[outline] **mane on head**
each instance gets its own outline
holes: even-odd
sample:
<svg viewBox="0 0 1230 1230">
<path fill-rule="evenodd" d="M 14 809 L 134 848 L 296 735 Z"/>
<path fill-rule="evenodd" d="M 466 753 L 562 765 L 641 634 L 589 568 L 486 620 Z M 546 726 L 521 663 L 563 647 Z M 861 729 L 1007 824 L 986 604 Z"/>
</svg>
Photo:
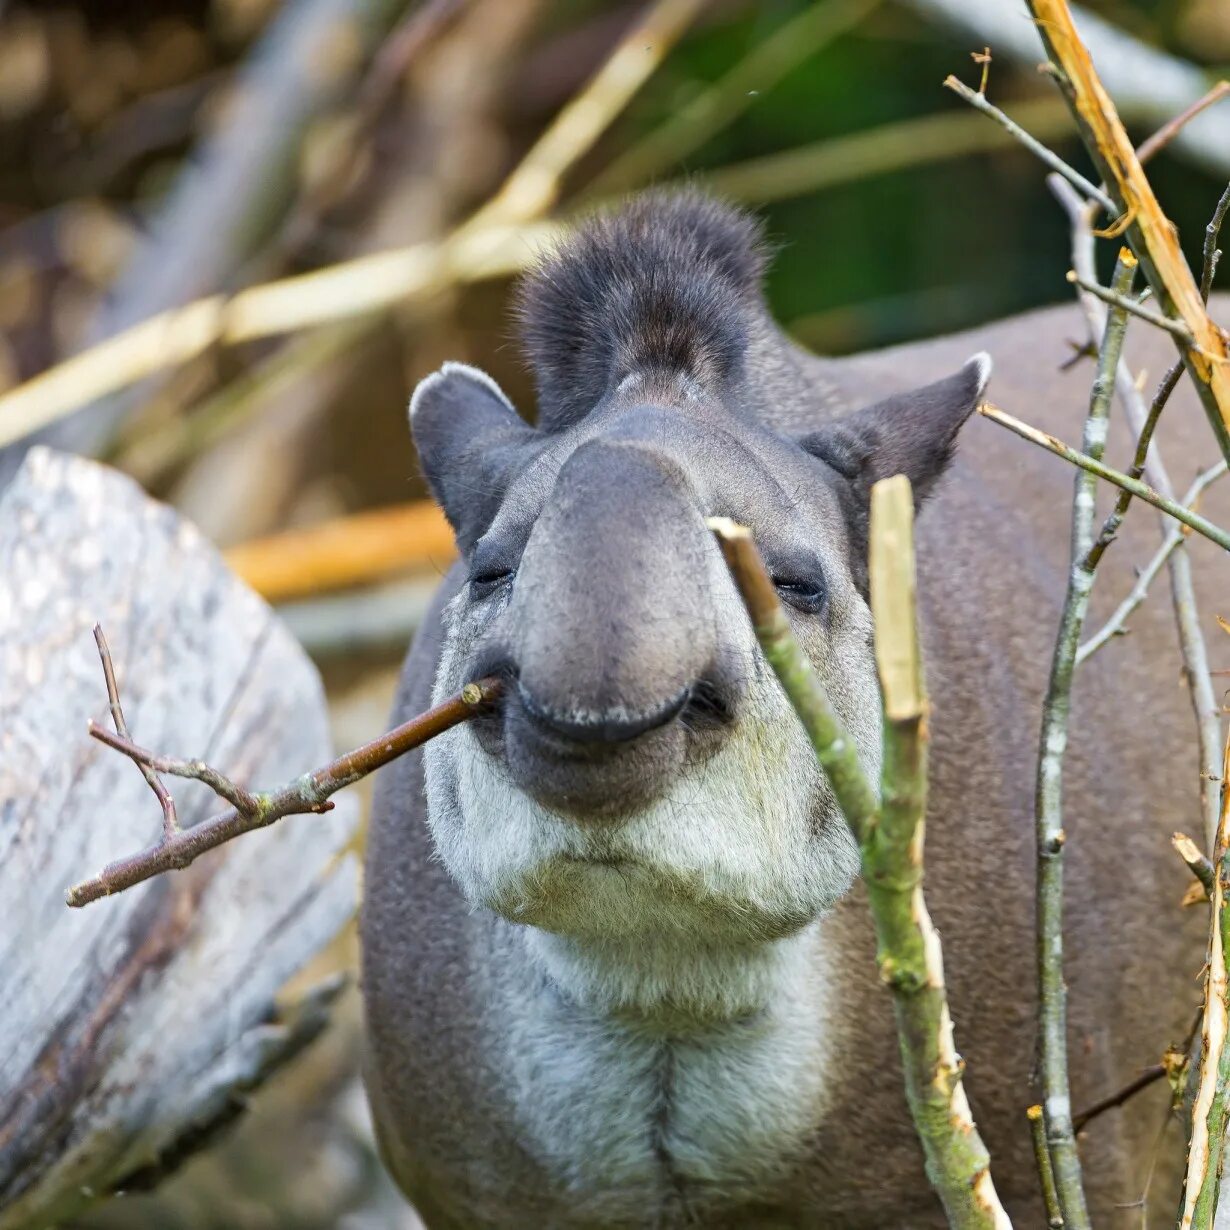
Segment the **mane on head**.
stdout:
<svg viewBox="0 0 1230 1230">
<path fill-rule="evenodd" d="M 761 283 L 765 261 L 760 225 L 753 218 L 696 191 L 643 193 L 621 209 L 593 217 L 538 265 L 522 284 L 519 301 L 523 338 L 538 381 L 540 427 L 555 431 L 580 421 L 613 386 L 632 372 L 681 372 L 707 385 L 720 385 L 741 374 L 750 317 L 761 309 Z"/>
</svg>

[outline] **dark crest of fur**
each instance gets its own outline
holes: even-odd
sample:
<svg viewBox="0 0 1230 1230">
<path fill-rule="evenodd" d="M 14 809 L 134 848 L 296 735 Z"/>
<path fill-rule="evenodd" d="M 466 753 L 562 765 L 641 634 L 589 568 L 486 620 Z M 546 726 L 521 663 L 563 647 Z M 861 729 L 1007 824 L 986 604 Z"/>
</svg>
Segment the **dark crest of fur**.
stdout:
<svg viewBox="0 0 1230 1230">
<path fill-rule="evenodd" d="M 762 309 L 761 286 L 765 257 L 759 224 L 746 214 L 697 193 L 652 192 L 639 197 L 618 212 L 599 215 L 586 223 L 524 281 L 518 302 L 524 341 L 538 381 L 540 427 L 553 431 L 579 422 L 606 393 L 630 373 L 644 371 L 682 372 L 716 389 L 740 376 L 751 317 Z"/>
</svg>

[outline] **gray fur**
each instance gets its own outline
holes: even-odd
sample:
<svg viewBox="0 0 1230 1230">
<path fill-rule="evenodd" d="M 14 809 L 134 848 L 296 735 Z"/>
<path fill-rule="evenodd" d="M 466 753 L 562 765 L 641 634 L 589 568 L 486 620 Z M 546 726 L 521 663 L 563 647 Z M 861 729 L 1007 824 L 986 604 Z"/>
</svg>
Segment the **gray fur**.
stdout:
<svg viewBox="0 0 1230 1230">
<path fill-rule="evenodd" d="M 586 233 L 527 292 L 546 412 L 535 432 L 484 379 L 456 367 L 421 384 L 413 423 L 421 459 L 464 549 L 406 663 L 398 719 L 492 669 L 506 676 L 508 701 L 497 716 L 456 729 L 385 771 L 372 820 L 363 926 L 369 1091 L 387 1163 L 431 1227 L 749 1226 L 920 1227 L 943 1225 L 904 1105 L 890 1003 L 877 980 L 855 849 L 798 725 L 764 664 L 703 517 L 723 513 L 749 523 L 781 580 L 824 580 L 791 617 L 873 776 L 878 770 L 879 710 L 864 589 L 865 490 L 878 473 L 907 468 L 929 498 L 920 518 L 920 602 L 934 710 L 926 892 L 941 934 L 971 1098 L 1010 1211 L 1026 1225 L 1040 1220 L 1024 1109 L 1033 1098 L 1032 796 L 1038 711 L 1063 581 L 1071 472 L 988 423 L 974 423 L 950 467 L 953 438 L 986 381 L 986 362 L 960 363 L 983 345 L 996 356 L 996 397 L 1048 430 L 1076 438 L 1090 373 L 1057 374 L 1078 314 L 1063 308 L 990 327 L 983 333 L 834 362 L 803 355 L 778 334 L 758 298 L 759 261 L 750 224 L 696 199 L 650 201 Z M 1186 1030 L 1197 1000 L 1201 918 L 1174 908 L 1186 874 L 1166 849 L 1172 827 L 1198 827 L 1191 718 L 1161 594 L 1080 675 L 1067 780 L 1074 1097 L 1080 1105 L 1121 1085 Z M 1146 1097 L 1094 1126 L 1083 1146 L 1098 1225 L 1126 1226 L 1161 1109 Z M 1095 619 L 1124 591 L 1155 540 L 1147 517 L 1137 514 L 1104 562 Z M 1208 431 L 1190 401 L 1176 405 L 1167 458 L 1178 475 L 1209 456 Z M 620 247 L 629 234 L 660 234 L 667 272 Z M 1165 341 L 1142 337 L 1134 359 L 1160 370 Z M 576 312 L 533 287 L 584 288 Z M 686 335 L 688 305 L 726 314 Z M 1197 564 L 1225 600 L 1224 560 Z M 610 337 L 596 337 L 596 305 L 614 304 Z M 1165 1157 L 1154 1193 L 1168 1199 L 1174 1156 Z M 546 343 L 577 348 L 568 364 L 541 353 Z"/>
</svg>

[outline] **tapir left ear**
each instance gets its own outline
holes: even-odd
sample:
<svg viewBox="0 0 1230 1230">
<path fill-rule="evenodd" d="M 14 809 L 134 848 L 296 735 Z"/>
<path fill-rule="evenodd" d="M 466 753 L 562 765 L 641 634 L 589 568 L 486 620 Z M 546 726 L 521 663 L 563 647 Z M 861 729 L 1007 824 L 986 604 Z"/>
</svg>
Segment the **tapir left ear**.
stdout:
<svg viewBox="0 0 1230 1230">
<path fill-rule="evenodd" d="M 804 449 L 826 463 L 850 483 L 857 503 L 865 506 L 875 481 L 901 473 L 910 479 L 917 508 L 933 488 L 953 457 L 958 431 L 982 399 L 991 371 L 991 358 L 984 352 L 971 357 L 957 372 L 932 384 L 896 395 L 845 416 L 798 441 Z"/>
</svg>

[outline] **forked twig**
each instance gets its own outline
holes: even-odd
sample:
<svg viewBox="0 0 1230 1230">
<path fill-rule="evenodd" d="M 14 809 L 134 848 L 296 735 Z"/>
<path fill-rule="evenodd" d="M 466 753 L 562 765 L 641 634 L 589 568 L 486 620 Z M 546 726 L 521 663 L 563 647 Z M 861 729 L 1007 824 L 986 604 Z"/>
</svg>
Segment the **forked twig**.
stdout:
<svg viewBox="0 0 1230 1230">
<path fill-rule="evenodd" d="M 112 718 L 118 736 L 125 740 L 129 739 L 129 733 L 122 709 L 110 651 L 100 624 L 95 623 L 93 633 L 101 660 Z M 175 801 L 158 776 L 155 766 L 137 761 L 137 765 L 158 800 L 163 812 L 163 840 L 170 840 L 180 830 Z M 95 730 L 95 724 L 90 722 L 91 731 Z"/>
<path fill-rule="evenodd" d="M 89 723 L 90 736 L 135 761 L 164 808 L 163 836 L 154 846 L 107 865 L 99 875 L 67 890 L 67 904 L 75 908 L 131 887 L 164 872 L 185 868 L 201 855 L 238 836 L 268 826 L 289 815 L 319 813 L 332 809 L 331 795 L 454 726 L 473 718 L 496 698 L 502 685 L 493 676 L 467 684 L 460 693 L 366 744 L 275 790 L 251 793 L 202 760 L 185 760 L 157 755 L 132 742 L 122 714 L 110 656 L 101 628 L 94 628 L 118 734 Z M 158 772 L 201 781 L 231 805 L 233 809 L 186 829 L 179 827 L 172 798 L 158 777 Z"/>
</svg>

